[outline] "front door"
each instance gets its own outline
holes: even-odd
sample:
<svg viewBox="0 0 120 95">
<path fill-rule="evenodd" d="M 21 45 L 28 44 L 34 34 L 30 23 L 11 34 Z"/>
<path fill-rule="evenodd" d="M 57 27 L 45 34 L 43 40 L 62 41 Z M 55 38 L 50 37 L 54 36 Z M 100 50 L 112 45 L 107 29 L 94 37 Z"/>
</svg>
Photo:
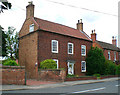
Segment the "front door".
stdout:
<svg viewBox="0 0 120 95">
<path fill-rule="evenodd" d="M 74 63 L 68 62 L 68 74 L 73 75 L 74 73 Z"/>
</svg>

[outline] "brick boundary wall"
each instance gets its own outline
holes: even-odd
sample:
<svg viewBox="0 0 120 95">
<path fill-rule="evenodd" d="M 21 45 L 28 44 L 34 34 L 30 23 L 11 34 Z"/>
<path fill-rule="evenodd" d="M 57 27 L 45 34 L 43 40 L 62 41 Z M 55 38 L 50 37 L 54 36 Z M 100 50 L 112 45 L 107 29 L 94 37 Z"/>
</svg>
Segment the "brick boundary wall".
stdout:
<svg viewBox="0 0 120 95">
<path fill-rule="evenodd" d="M 76 77 L 66 78 L 65 81 L 72 81 L 85 80 L 97 80 L 97 77 L 91 76 L 87 76 L 89 77 L 85 76 L 85 77 L 83 76 L 81 77 Z M 118 77 L 118 75 L 109 75 L 105 76 L 101 76 L 100 79 L 111 78 Z"/>
<path fill-rule="evenodd" d="M 43 70 L 39 69 L 38 74 L 38 80 L 45 81 L 49 81 L 60 82 L 64 82 L 66 77 L 66 71 L 65 70 L 57 69 L 49 69 Z"/>
<path fill-rule="evenodd" d="M 25 73 L 25 66 L 4 66 L 0 67 L 0 73 L 2 70 L 2 80 L 1 78 L 2 82 L 3 85 L 6 84 L 8 85 L 9 84 L 24 85 L 26 84 Z"/>
</svg>

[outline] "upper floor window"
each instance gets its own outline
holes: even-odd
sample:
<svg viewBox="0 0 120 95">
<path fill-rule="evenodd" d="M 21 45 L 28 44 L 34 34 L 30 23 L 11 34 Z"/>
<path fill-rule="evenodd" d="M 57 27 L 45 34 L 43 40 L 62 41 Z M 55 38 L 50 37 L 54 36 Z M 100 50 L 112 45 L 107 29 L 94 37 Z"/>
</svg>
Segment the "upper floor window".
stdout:
<svg viewBox="0 0 120 95">
<path fill-rule="evenodd" d="M 30 24 L 32 25 L 29 25 L 29 32 L 33 32 L 34 30 L 34 24 Z"/>
<path fill-rule="evenodd" d="M 68 54 L 73 54 L 73 43 L 68 43 Z"/>
<path fill-rule="evenodd" d="M 81 54 L 82 56 L 86 56 L 86 46 L 85 45 L 81 45 Z"/>
<path fill-rule="evenodd" d="M 86 72 L 86 63 L 87 62 L 83 61 L 81 63 L 81 72 Z"/>
<path fill-rule="evenodd" d="M 57 70 L 59 68 L 58 59 L 53 59 L 56 63 L 57 65 Z"/>
<path fill-rule="evenodd" d="M 111 60 L 110 51 L 108 51 L 108 60 Z"/>
<path fill-rule="evenodd" d="M 116 52 L 114 52 L 114 61 L 116 61 Z"/>
<path fill-rule="evenodd" d="M 58 41 L 56 40 L 52 40 L 52 52 L 54 53 L 58 53 Z"/>
</svg>

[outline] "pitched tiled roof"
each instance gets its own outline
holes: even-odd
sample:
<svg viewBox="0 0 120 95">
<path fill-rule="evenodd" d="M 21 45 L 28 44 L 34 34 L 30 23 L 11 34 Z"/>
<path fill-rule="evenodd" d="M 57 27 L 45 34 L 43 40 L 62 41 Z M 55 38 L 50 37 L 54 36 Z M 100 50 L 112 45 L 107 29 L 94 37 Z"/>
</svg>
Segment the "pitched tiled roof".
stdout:
<svg viewBox="0 0 120 95">
<path fill-rule="evenodd" d="M 94 41 L 97 43 L 104 49 L 112 50 L 119 51 L 119 48 L 113 45 L 114 44 L 105 43 L 107 42 L 98 41 Z"/>
<path fill-rule="evenodd" d="M 51 32 L 60 34 L 69 36 L 73 37 L 87 40 L 91 41 L 92 40 L 88 37 L 87 33 L 86 35 L 85 32 L 82 32 L 76 29 L 63 25 L 52 22 L 45 20 L 34 17 L 34 19 L 37 23 L 38 24 L 40 29 L 47 31 L 50 31 Z"/>
</svg>

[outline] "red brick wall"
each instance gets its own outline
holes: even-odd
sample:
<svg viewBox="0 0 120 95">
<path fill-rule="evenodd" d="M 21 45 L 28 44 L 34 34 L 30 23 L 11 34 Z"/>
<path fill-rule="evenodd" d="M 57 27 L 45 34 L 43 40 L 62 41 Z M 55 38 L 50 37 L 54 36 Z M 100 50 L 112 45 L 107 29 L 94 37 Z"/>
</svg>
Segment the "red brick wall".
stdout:
<svg viewBox="0 0 120 95">
<path fill-rule="evenodd" d="M 14 66 L 3 66 L 2 69 L 2 84 L 10 84 L 23 85 L 25 84 L 25 67 L 21 67 L 17 66 L 18 67 Z"/>
<path fill-rule="evenodd" d="M 32 79 L 36 78 L 37 76 L 36 77 L 37 73 L 37 66 L 36 68 L 35 64 L 37 61 L 37 52 L 38 54 L 37 50 L 38 46 L 37 47 L 38 43 L 37 44 L 38 40 L 38 36 L 37 32 L 35 32 L 33 33 L 28 35 L 22 38 L 20 38 L 19 43 L 19 62 L 21 66 L 25 66 L 26 71 L 27 75 L 27 78 Z"/>
<path fill-rule="evenodd" d="M 63 82 L 64 81 L 66 77 L 66 73 L 65 70 L 55 69 L 57 70 L 40 70 L 39 68 L 38 76 L 38 80 L 47 81 L 52 81 Z"/>
<path fill-rule="evenodd" d="M 85 57 L 81 57 L 81 45 L 86 45 L 87 50 L 87 54 L 90 49 L 92 45 L 92 42 L 87 41 L 80 39 L 78 39 L 66 36 L 61 35 L 48 32 L 46 32 L 40 31 L 38 35 L 39 35 L 38 42 L 39 40 L 38 44 L 39 43 L 38 53 L 39 57 L 38 56 L 39 63 L 44 60 L 47 59 L 58 59 L 59 63 L 59 68 L 65 68 L 67 71 L 67 60 L 74 60 L 75 62 L 74 68 L 75 72 L 74 71 L 75 75 L 84 75 L 84 73 L 81 73 L 81 61 L 84 61 L 85 59 Z M 60 53 L 55 54 L 51 52 L 51 40 L 58 40 L 59 51 L 58 52 Z M 72 55 L 68 54 L 68 49 L 67 45 L 68 47 L 68 42 L 74 43 L 74 54 Z"/>
<path fill-rule="evenodd" d="M 103 50 L 104 51 L 104 55 L 107 60 L 108 60 L 108 51 L 110 51 L 111 60 L 114 61 L 114 51 L 110 50 L 105 50 L 107 49 Z M 118 52 L 116 52 L 116 61 L 120 60 L 119 59 L 118 56 Z"/>
</svg>

